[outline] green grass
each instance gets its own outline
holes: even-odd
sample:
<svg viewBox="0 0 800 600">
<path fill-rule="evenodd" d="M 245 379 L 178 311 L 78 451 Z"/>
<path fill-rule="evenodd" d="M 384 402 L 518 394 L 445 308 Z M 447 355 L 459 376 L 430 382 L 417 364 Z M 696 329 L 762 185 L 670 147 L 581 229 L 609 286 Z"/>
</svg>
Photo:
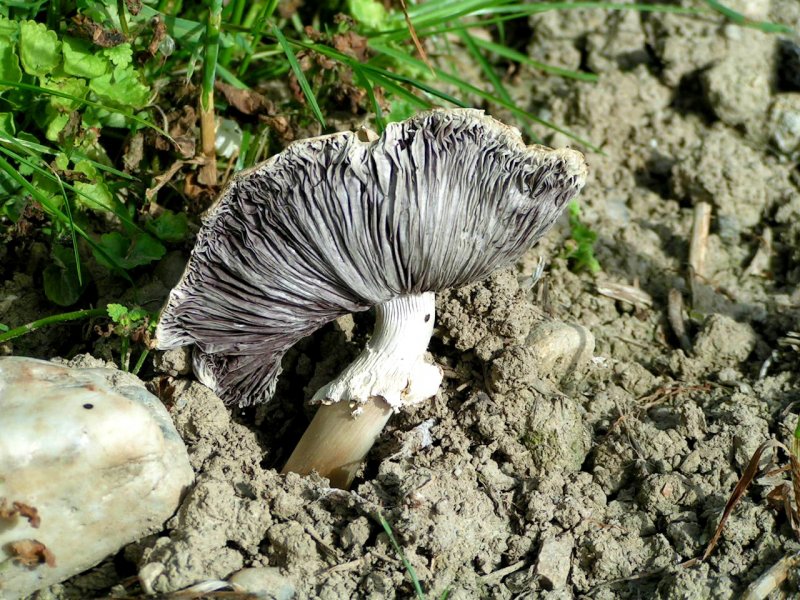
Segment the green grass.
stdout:
<svg viewBox="0 0 800 600">
<path fill-rule="evenodd" d="M 402 548 L 399 544 L 390 525 L 383 515 L 378 513 L 377 518 L 388 538 L 391 545 L 397 554 L 404 566 L 408 574 L 412 584 L 416 598 L 419 600 L 426 600 L 427 598 L 421 583 L 412 564 L 411 564 Z M 451 590 L 447 589 L 439 596 L 439 600 L 446 600 Z"/>
</svg>

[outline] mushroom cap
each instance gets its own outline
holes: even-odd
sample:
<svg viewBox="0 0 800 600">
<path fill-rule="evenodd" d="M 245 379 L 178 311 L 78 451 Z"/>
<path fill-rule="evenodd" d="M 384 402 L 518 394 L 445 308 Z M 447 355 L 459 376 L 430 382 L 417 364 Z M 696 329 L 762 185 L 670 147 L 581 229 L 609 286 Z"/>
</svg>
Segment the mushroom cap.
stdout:
<svg viewBox="0 0 800 600">
<path fill-rule="evenodd" d="M 243 406 L 271 399 L 284 353 L 296 342 L 341 315 L 367 309 L 399 295 L 437 291 L 481 280 L 498 268 L 515 261 L 545 233 L 586 181 L 584 155 L 569 149 L 553 150 L 540 146 L 525 146 L 518 131 L 474 109 L 426 111 L 402 122 L 389 124 L 378 140 L 364 141 L 355 133 L 345 132 L 296 142 L 267 161 L 239 175 L 227 185 L 207 215 L 183 277 L 170 294 L 155 335 L 160 349 L 195 344 L 194 363 L 196 375 L 227 402 Z"/>
</svg>

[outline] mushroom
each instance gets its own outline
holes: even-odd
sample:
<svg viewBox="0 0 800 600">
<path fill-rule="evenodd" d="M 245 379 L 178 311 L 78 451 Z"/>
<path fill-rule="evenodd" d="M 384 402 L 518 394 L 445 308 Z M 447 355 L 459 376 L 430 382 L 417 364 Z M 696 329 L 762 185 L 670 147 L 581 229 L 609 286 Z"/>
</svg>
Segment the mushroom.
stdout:
<svg viewBox="0 0 800 600">
<path fill-rule="evenodd" d="M 281 369 L 281 358 L 293 344 L 337 317 L 376 307 L 375 329 L 363 352 L 337 378 L 317 391 L 312 401 L 321 405 L 283 470 L 305 474 L 316 471 L 339 487 L 348 487 L 365 456 L 393 412 L 436 395 L 442 379 L 441 369 L 424 359 L 434 323 L 434 292 L 484 279 L 495 270 L 520 258 L 548 229 L 585 182 L 586 168 L 582 154 L 573 150 L 524 145 L 519 132 L 473 109 L 427 111 L 402 122 L 389 124 L 381 136 L 345 132 L 296 142 L 269 160 L 239 175 L 226 187 L 205 220 L 184 275 L 169 297 L 155 335 L 162 350 L 194 343 L 193 364 L 197 377 L 228 403 L 243 406 L 270 400 Z"/>
</svg>

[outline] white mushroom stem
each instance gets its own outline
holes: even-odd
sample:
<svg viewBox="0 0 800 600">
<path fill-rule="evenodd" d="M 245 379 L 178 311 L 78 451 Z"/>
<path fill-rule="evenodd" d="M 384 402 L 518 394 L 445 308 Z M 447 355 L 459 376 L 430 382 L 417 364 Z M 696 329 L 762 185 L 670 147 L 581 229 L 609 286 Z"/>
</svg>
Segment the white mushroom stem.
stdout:
<svg viewBox="0 0 800 600">
<path fill-rule="evenodd" d="M 442 373 L 438 367 L 425 361 L 424 356 L 432 333 L 435 316 L 434 293 L 401 296 L 377 306 L 374 332 L 362 353 L 334 380 L 321 388 L 312 400 L 323 403 L 283 469 L 283 473 L 294 472 L 305 475 L 314 471 L 330 479 L 332 486 L 347 488 L 363 460 L 393 412 L 402 406 L 422 401 L 435 395 L 441 383 Z"/>
</svg>

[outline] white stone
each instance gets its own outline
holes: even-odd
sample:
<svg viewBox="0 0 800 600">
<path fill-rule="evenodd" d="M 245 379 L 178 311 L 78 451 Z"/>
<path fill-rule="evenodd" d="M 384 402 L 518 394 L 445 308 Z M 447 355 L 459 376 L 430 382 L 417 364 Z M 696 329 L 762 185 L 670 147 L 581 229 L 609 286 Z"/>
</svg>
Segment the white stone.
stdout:
<svg viewBox="0 0 800 600">
<path fill-rule="evenodd" d="M 555 590 L 563 589 L 566 585 L 571 566 L 571 557 L 574 545 L 574 539 L 568 535 L 563 536 L 548 538 L 543 541 L 537 560 L 535 572 L 541 579 L 544 589 Z"/>
<path fill-rule="evenodd" d="M 768 127 L 771 139 L 776 148 L 782 153 L 794 158 L 800 151 L 800 93 L 776 94 L 769 116 Z"/>
<path fill-rule="evenodd" d="M 183 490 L 192 482 L 193 474 L 184 445 L 161 402 L 146 391 L 137 377 L 111 369 L 76 369 L 23 357 L 0 357 L 0 502 L 10 506 L 16 502 L 35 508 L 41 521 L 37 528 L 20 515 L 0 517 L 0 598 L 14 600 L 88 569 L 128 543 L 160 529 L 178 506 Z M 22 565 L 9 545 L 22 540 L 36 540 L 46 547 L 55 564 Z"/>
<path fill-rule="evenodd" d="M 570 324 L 557 321 L 545 321 L 534 327 L 528 337 L 526 343 L 535 353 L 538 372 L 544 375 L 550 375 L 553 379 L 557 380 L 574 373 L 581 373 L 591 361 L 595 345 L 595 339 L 591 332 L 583 326 L 576 324 Z"/>
<path fill-rule="evenodd" d="M 283 575 L 277 567 L 260 567 L 243 569 L 235 573 L 228 579 L 237 591 L 248 593 L 265 600 L 292 600 L 296 594 L 295 587 L 289 578 Z"/>
</svg>

